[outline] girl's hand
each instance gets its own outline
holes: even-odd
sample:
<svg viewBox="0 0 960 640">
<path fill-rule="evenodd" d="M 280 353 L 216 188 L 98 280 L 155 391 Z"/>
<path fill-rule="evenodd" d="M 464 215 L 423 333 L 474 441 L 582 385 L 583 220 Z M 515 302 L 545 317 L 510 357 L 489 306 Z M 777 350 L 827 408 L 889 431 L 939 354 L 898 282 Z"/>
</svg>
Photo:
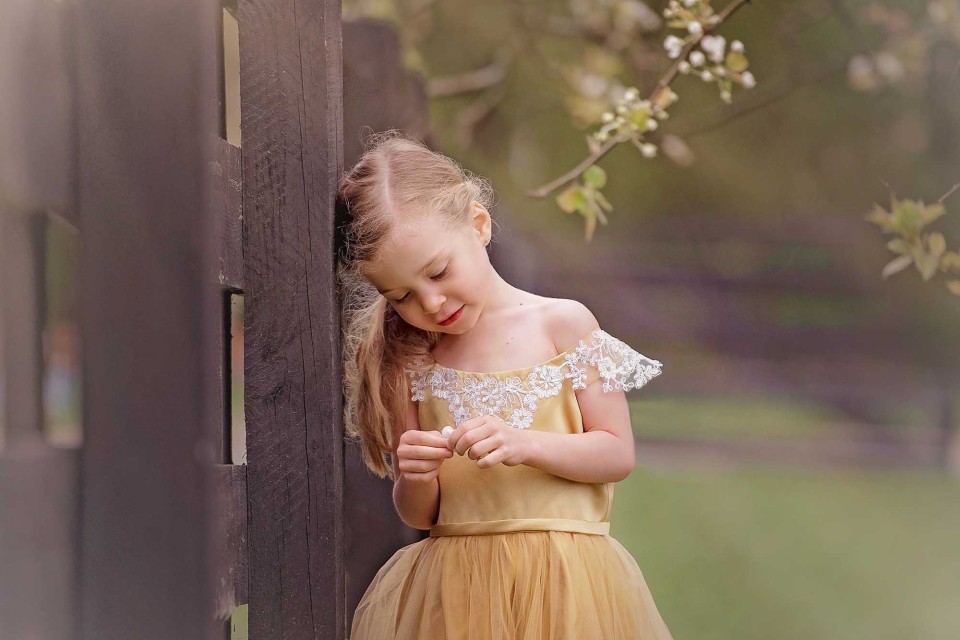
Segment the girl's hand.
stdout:
<svg viewBox="0 0 960 640">
<path fill-rule="evenodd" d="M 422 431 L 418 429 L 411 429 L 402 433 L 397 450 L 398 468 L 403 477 L 413 482 L 429 483 L 435 479 L 439 473 L 440 466 L 445 459 L 452 457 L 453 453 L 448 446 L 446 439 L 436 431 Z"/>
<path fill-rule="evenodd" d="M 466 454 L 471 459 L 478 460 L 477 467 L 488 468 L 500 463 L 510 466 L 515 466 L 523 463 L 527 460 L 529 439 L 523 431 L 512 427 L 496 417 L 486 415 L 470 419 L 461 424 L 448 436 L 447 441 L 452 449 L 460 455 Z"/>
</svg>

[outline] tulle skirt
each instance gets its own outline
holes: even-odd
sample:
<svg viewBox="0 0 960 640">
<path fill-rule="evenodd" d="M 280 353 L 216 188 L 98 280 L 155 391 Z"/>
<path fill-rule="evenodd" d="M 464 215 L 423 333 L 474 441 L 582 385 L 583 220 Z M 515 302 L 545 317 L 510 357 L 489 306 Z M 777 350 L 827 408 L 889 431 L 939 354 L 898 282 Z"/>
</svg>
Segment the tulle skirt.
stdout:
<svg viewBox="0 0 960 640">
<path fill-rule="evenodd" d="M 430 537 L 399 549 L 379 570 L 356 608 L 349 640 L 671 640 L 671 635 L 660 616 L 637 562 L 614 537 L 552 530 L 514 532 L 497 534 Z"/>
</svg>

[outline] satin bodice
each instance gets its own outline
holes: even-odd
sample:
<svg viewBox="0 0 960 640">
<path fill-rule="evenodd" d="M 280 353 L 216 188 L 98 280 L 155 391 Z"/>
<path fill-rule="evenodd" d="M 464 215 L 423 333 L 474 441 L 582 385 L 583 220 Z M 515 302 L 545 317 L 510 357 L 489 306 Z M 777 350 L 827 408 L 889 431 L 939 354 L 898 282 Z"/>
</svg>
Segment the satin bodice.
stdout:
<svg viewBox="0 0 960 640">
<path fill-rule="evenodd" d="M 421 371 L 409 370 L 411 397 L 418 402 L 420 429 L 441 431 L 445 425 L 455 426 L 478 415 L 495 415 L 514 428 L 569 434 L 585 432 L 576 391 L 595 383 L 603 385 L 604 392 L 620 392 L 638 388 L 662 372 L 662 363 L 644 356 L 598 327 L 568 349 L 543 363 L 525 368 L 489 373 L 459 371 L 436 364 Z M 511 467 L 501 464 L 483 470 L 468 456 L 456 455 L 444 461 L 439 471 L 440 503 L 437 523 L 430 529 L 430 536 L 490 534 L 514 531 L 555 530 L 597 534 L 608 534 L 614 483 L 584 483 L 563 478 L 523 464 Z"/>
</svg>

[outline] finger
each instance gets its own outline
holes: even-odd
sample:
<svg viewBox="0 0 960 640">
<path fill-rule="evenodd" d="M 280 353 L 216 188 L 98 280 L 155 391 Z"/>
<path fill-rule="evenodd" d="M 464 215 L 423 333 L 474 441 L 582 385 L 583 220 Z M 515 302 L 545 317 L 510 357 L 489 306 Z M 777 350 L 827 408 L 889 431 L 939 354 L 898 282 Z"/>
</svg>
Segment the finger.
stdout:
<svg viewBox="0 0 960 640">
<path fill-rule="evenodd" d="M 501 463 L 506 455 L 505 451 L 502 449 L 497 449 L 492 452 L 484 456 L 477 461 L 477 467 L 484 469 L 489 468 Z"/>
<path fill-rule="evenodd" d="M 413 445 L 440 446 L 444 446 L 446 439 L 441 436 L 438 431 L 423 431 L 416 429 L 412 429 L 407 431 L 401 436 L 401 442 L 406 444 Z"/>
<path fill-rule="evenodd" d="M 402 453 L 403 457 L 410 459 L 431 459 L 444 458 L 452 456 L 452 452 L 444 443 L 440 446 L 405 445 Z"/>
<path fill-rule="evenodd" d="M 489 454 L 497 449 L 497 445 L 492 437 L 484 439 L 470 447 L 467 451 L 466 455 L 471 459 L 478 460 Z"/>
<path fill-rule="evenodd" d="M 478 442 L 484 439 L 490 435 L 491 430 L 488 425 L 485 425 L 475 428 L 465 433 L 456 443 L 455 450 L 459 455 L 464 455 L 469 448 Z"/>
<path fill-rule="evenodd" d="M 408 473 L 423 473 L 433 471 L 438 467 L 437 463 L 426 460 L 403 460 L 399 466 L 401 472 Z"/>
<path fill-rule="evenodd" d="M 490 417 L 486 415 L 482 415 L 470 419 L 463 422 L 458 425 L 451 437 L 459 437 L 464 433 L 477 428 L 487 423 Z"/>
</svg>

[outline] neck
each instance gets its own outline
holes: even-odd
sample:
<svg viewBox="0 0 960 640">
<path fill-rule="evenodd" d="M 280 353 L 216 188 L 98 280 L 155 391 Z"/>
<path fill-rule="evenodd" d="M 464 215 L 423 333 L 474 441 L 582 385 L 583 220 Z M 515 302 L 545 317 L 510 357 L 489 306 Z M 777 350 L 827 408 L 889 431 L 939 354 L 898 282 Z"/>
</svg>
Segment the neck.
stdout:
<svg viewBox="0 0 960 640">
<path fill-rule="evenodd" d="M 451 346 L 465 340 L 468 342 L 483 335 L 490 329 L 502 325 L 505 315 L 515 311 L 525 302 L 529 300 L 531 294 L 515 287 L 507 282 L 491 266 L 490 283 L 487 298 L 475 324 L 472 328 L 463 334 L 447 334 L 441 340 Z"/>
</svg>

